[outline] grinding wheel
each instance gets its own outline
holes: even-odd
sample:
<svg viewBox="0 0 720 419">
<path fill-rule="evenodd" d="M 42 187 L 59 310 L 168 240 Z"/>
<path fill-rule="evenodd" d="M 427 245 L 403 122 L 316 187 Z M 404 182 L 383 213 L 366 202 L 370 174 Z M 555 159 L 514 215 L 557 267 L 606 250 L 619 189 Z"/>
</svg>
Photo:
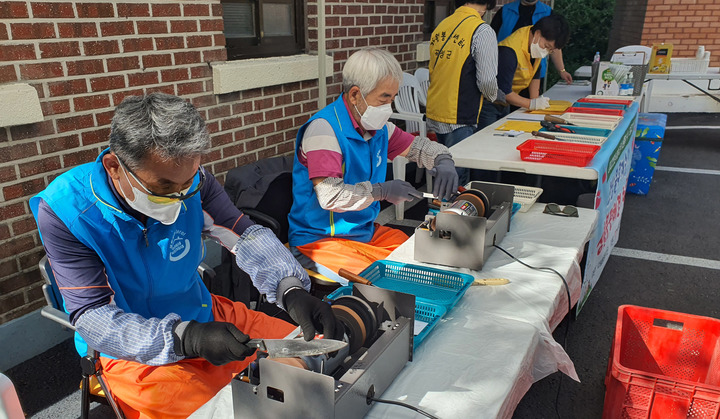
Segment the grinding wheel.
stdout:
<svg viewBox="0 0 720 419">
<path fill-rule="evenodd" d="M 344 326 L 348 339 L 349 353 L 354 353 L 361 347 L 366 338 L 366 330 L 359 316 L 351 309 L 341 304 L 332 306 L 333 313 L 336 317 Z"/>
<path fill-rule="evenodd" d="M 459 195 L 457 199 L 463 199 L 468 201 L 475 205 L 478 210 L 478 216 L 483 217 L 487 217 L 488 213 L 490 209 L 490 204 L 489 200 L 487 196 L 484 192 L 476 189 L 466 189 L 463 193 Z"/>
<path fill-rule="evenodd" d="M 333 302 L 333 307 L 339 304 L 348 308 L 354 312 L 360 319 L 366 331 L 366 335 L 362 343 L 364 345 L 368 344 L 374 337 L 378 329 L 377 319 L 373 310 L 367 302 L 355 296 L 348 295 L 339 297 Z"/>
</svg>

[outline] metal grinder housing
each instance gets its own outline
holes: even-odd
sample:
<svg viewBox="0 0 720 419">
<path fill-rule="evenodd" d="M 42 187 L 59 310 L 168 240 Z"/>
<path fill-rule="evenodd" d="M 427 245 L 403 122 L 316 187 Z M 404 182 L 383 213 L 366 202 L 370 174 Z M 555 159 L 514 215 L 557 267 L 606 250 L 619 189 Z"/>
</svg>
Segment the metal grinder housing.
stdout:
<svg viewBox="0 0 720 419">
<path fill-rule="evenodd" d="M 449 266 L 481 270 L 483 265 L 494 249 L 493 245 L 501 242 L 510 227 L 514 189 L 511 185 L 472 181 L 467 185 L 467 189 L 482 192 L 487 198 L 484 214 L 472 215 L 463 215 L 446 211 L 456 202 L 444 203 L 437 215 L 428 217 L 415 231 L 414 259 L 421 262 L 432 263 Z"/>
</svg>

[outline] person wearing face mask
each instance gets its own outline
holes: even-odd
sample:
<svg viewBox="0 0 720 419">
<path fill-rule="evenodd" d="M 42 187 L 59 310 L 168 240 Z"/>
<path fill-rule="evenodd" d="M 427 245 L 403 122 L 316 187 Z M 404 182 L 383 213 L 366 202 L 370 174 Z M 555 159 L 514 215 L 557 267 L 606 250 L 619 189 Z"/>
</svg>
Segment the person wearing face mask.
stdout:
<svg viewBox="0 0 720 419">
<path fill-rule="evenodd" d="M 561 48 L 566 45 L 569 37 L 569 27 L 566 20 L 558 14 L 553 14 L 539 20 L 535 25 L 521 28 L 498 44 L 498 69 L 497 78 L 498 88 L 504 92 L 507 104 L 517 107 L 523 107 L 531 110 L 546 109 L 549 105 L 549 99 L 539 95 L 540 85 L 539 67 L 541 59 L 545 57 L 553 50 Z M 483 109 L 484 113 L 497 121 L 511 111 L 509 106 L 498 106 L 493 109 Z M 526 88 L 530 97 L 524 97 L 520 94 Z"/>
<path fill-rule="evenodd" d="M 551 15 L 553 12 L 551 8 L 544 3 L 537 0 L 515 0 L 500 8 L 494 15 L 491 24 L 497 35 L 497 41 L 501 42 L 511 34 L 522 27 L 531 26 L 544 17 Z M 549 56 L 561 78 L 568 83 L 572 83 L 572 75 L 565 68 L 561 49 L 558 49 Z M 547 59 L 544 58 L 541 62 L 540 69 L 540 79 L 545 78 L 547 67 Z"/>
<path fill-rule="evenodd" d="M 458 178 L 451 155 L 446 147 L 422 137 L 416 137 L 403 131 L 387 120 L 392 113 L 391 103 L 397 94 L 402 77 L 402 70 L 396 59 L 386 50 L 369 48 L 357 51 L 349 57 L 343 68 L 343 95 L 316 114 L 300 128 L 297 137 L 293 171 L 293 203 L 289 216 L 289 244 L 294 252 L 308 257 L 311 261 L 335 272 L 342 268 L 357 274 L 376 260 L 384 258 L 408 238 L 402 231 L 375 224 L 383 200 L 395 204 L 423 196 L 410 183 L 399 180 L 386 181 L 388 160 L 402 155 L 434 174 L 433 195 L 447 200 L 458 189 Z"/>
<path fill-rule="evenodd" d="M 254 349 L 245 345 L 250 338 L 284 338 L 296 328 L 293 324 L 247 309 L 244 304 L 211 294 L 196 271 L 206 253 L 202 237 L 211 237 L 233 252 L 238 266 L 250 275 L 255 286 L 302 327 L 306 339 L 314 338 L 316 330 L 328 337 L 342 338 L 344 331 L 327 304 L 308 294 L 310 282 L 304 269 L 270 230 L 255 224 L 233 205 L 221 186 L 199 163 L 210 147 L 210 138 L 199 112 L 183 98 L 155 92 L 143 97 L 127 97 L 116 109 L 111 125 L 109 145 L 93 162 L 80 165 L 57 177 L 47 188 L 29 201 L 69 317 L 76 329 L 75 342 L 79 354 L 84 357 L 89 347 L 100 351 L 104 377 L 126 417 L 184 418 L 194 412 L 250 363 Z"/>
<path fill-rule="evenodd" d="M 426 113 L 428 129 L 436 132 L 439 142 L 450 148 L 487 125 L 482 116 L 480 111 L 484 104 L 499 101 L 504 102 L 504 98 L 498 89 L 496 80 L 497 68 L 497 45 L 494 32 L 482 18 L 486 11 L 495 8 L 496 0 L 455 0 L 456 9 L 453 14 L 442 21 L 432 33 L 430 41 L 430 60 L 429 67 L 430 83 L 428 92 Z M 461 185 L 465 185 L 470 179 L 470 170 L 461 167 L 458 171 Z"/>
</svg>

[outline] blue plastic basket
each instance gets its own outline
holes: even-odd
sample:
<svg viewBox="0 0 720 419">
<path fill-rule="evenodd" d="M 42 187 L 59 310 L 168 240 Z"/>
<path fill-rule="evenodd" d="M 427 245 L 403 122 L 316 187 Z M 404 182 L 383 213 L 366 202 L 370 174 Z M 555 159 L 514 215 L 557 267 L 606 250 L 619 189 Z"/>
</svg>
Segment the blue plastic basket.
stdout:
<svg viewBox="0 0 720 419">
<path fill-rule="evenodd" d="M 382 288 L 414 295 L 418 300 L 437 305 L 441 305 L 448 311 L 455 305 L 473 283 L 474 279 L 471 275 L 422 266 L 383 260 L 378 260 L 359 274 L 370 281 L 375 285 Z"/>
<path fill-rule="evenodd" d="M 435 327 L 447 311 L 443 306 L 427 303 L 416 299 L 415 312 L 415 320 L 426 322 L 427 324 L 420 334 L 414 335 L 413 346 L 415 349 Z M 337 289 L 332 293 L 325 297 L 328 300 L 333 300 L 342 296 L 352 295 L 352 285 L 348 285 Z"/>
</svg>

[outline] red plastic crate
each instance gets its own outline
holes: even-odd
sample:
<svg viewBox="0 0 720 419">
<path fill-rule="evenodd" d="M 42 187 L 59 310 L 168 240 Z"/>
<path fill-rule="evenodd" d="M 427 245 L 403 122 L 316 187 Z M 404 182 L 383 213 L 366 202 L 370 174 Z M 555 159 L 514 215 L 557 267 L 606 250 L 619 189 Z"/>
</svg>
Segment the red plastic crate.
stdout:
<svg viewBox="0 0 720 419">
<path fill-rule="evenodd" d="M 720 320 L 669 311 L 625 305 L 620 307 L 605 381 L 606 389 L 603 415 L 604 419 L 625 418 L 645 418 L 658 419 L 691 418 L 720 419 Z"/>
<path fill-rule="evenodd" d="M 541 162 L 565 165 L 584 167 L 589 163 L 601 147 L 597 145 L 593 145 L 558 141 L 550 141 L 534 139 L 530 139 L 516 147 L 520 151 L 521 159 L 525 161 Z"/>
</svg>

